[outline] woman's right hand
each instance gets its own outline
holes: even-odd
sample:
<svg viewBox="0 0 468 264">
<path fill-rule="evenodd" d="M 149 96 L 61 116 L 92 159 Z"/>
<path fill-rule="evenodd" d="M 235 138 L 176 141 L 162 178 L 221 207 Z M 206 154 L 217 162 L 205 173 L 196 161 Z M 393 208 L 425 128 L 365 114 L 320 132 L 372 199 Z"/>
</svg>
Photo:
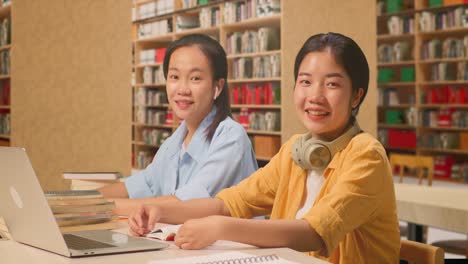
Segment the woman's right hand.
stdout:
<svg viewBox="0 0 468 264">
<path fill-rule="evenodd" d="M 129 229 L 130 234 L 136 236 L 142 236 L 148 233 L 153 229 L 155 225 L 160 219 L 160 209 L 155 205 L 139 205 L 136 210 L 135 210 L 130 214 L 128 219 Z"/>
</svg>

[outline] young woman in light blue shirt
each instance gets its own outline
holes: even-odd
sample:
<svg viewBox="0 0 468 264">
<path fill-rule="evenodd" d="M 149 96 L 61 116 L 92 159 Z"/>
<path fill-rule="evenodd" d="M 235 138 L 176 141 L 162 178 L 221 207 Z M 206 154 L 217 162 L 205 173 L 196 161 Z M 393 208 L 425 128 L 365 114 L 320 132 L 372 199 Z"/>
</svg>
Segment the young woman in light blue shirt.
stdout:
<svg viewBox="0 0 468 264">
<path fill-rule="evenodd" d="M 125 183 L 118 183 L 98 189 L 105 197 L 114 198 L 117 207 L 116 212 L 120 214 L 129 214 L 138 203 L 153 204 L 163 201 L 213 197 L 222 189 L 236 184 L 251 174 L 258 168 L 250 141 L 243 127 L 229 117 L 230 113 L 229 93 L 226 81 L 227 77 L 227 61 L 225 52 L 218 42 L 205 35 L 194 34 L 186 36 L 172 43 L 167 49 L 164 60 L 163 69 L 166 80 L 166 87 L 168 99 L 171 107 L 177 117 L 184 120 L 171 137 L 166 140 L 159 149 L 150 165 L 145 169 L 126 179 Z"/>
</svg>

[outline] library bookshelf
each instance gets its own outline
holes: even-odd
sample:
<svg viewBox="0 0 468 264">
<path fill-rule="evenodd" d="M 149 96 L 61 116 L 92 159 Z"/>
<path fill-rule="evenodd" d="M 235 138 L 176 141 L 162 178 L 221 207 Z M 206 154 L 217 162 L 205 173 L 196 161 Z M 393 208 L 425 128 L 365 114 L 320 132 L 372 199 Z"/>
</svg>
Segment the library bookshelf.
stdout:
<svg viewBox="0 0 468 264">
<path fill-rule="evenodd" d="M 378 2 L 377 21 L 378 71 L 378 89 L 379 99 L 377 104 L 378 120 L 378 135 L 389 155 L 400 153 L 414 155 L 432 156 L 435 164 L 435 178 L 460 183 L 468 183 L 468 47 L 468 23 L 461 18 L 468 15 L 468 5 L 462 1 L 447 1 L 410 0 L 398 1 L 387 0 Z"/>
<path fill-rule="evenodd" d="M 11 118 L 10 93 L 10 62 L 11 40 L 11 1 L 7 0 L 2 0 L 0 3 L 0 28 L 1 26 L 0 35 L 0 146 L 10 146 L 10 140 L 11 128 L 10 122 Z"/>
<path fill-rule="evenodd" d="M 133 105 L 132 168 L 138 170 L 147 166 L 158 149 L 163 140 L 175 131 L 181 122 L 172 113 L 165 97 L 165 87 L 162 75 L 162 60 L 161 56 L 153 61 L 147 62 L 145 57 L 140 55 L 142 51 L 164 49 L 173 41 L 189 34 L 205 34 L 216 38 L 226 51 L 228 60 L 228 83 L 231 100 L 231 108 L 234 120 L 238 120 L 242 112 L 256 113 L 260 116 L 268 113 L 275 118 L 276 125 L 267 129 L 254 129 L 247 124 L 243 124 L 254 146 L 256 136 L 269 137 L 275 141 L 281 142 L 281 74 L 266 76 L 235 76 L 233 69 L 238 61 L 251 60 L 273 56 L 278 56 L 280 64 L 282 51 L 280 47 L 281 27 L 281 13 L 266 14 L 261 16 L 257 14 L 257 0 L 213 1 L 190 1 L 206 3 L 192 6 L 185 6 L 183 0 L 135 0 L 133 4 L 133 33 L 134 60 L 132 88 L 134 101 Z M 230 52 L 229 37 L 237 32 L 256 31 L 263 27 L 274 28 L 278 33 L 278 48 L 259 51 L 245 52 Z M 232 96 L 233 90 L 242 87 L 263 85 L 268 83 L 275 86 L 279 91 L 278 100 L 273 103 L 243 102 L 233 101 Z M 193 28 L 182 28 L 180 21 L 189 20 L 198 20 L 201 24 Z M 158 25 L 158 29 L 151 34 L 142 34 L 146 26 L 152 23 Z M 166 12 L 147 14 L 144 10 L 149 5 L 151 10 L 152 4 Z M 275 154 L 257 156 L 258 164 L 265 164 Z M 236 7 L 241 7 L 242 13 L 236 18 L 228 15 L 227 9 L 233 9 L 237 12 Z M 154 116 L 166 116 L 156 123 L 149 122 L 144 113 Z M 211 12 L 211 22 L 203 23 L 201 18 L 204 12 Z M 150 93 L 152 98 L 157 97 L 158 103 L 148 103 L 148 96 L 141 95 Z M 154 78 L 149 77 L 145 71 L 150 72 Z"/>
</svg>

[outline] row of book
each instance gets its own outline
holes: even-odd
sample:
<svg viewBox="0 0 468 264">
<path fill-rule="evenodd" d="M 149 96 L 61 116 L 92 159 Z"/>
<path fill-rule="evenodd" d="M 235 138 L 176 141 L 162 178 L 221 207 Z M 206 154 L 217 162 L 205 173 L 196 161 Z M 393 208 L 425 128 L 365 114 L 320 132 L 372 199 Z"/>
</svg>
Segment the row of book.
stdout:
<svg viewBox="0 0 468 264">
<path fill-rule="evenodd" d="M 468 150 L 468 132 L 463 133 L 463 132 L 459 133 L 455 132 L 432 132 L 430 133 L 426 133 L 421 136 L 421 146 L 425 148 L 444 149 L 461 149 Z"/>
<path fill-rule="evenodd" d="M 151 125 L 173 125 L 172 112 L 169 108 L 166 112 L 166 110 L 161 110 L 149 108 L 142 107 L 138 107 L 136 113 L 135 119 L 137 123 Z"/>
<path fill-rule="evenodd" d="M 163 63 L 166 50 L 166 48 L 158 48 L 154 49 L 150 49 L 142 50 L 139 53 L 139 63 L 142 64 L 148 64 Z"/>
<path fill-rule="evenodd" d="M 162 67 L 157 67 L 145 66 L 143 70 L 142 75 L 143 84 L 147 84 L 162 85 L 165 83 L 164 73 Z"/>
<path fill-rule="evenodd" d="M 405 61 L 413 59 L 413 55 L 412 46 L 408 41 L 399 41 L 392 44 L 380 44 L 378 47 L 378 61 L 381 63 L 385 63 Z"/>
<path fill-rule="evenodd" d="M 378 134 L 378 138 L 382 145 L 388 148 L 398 148 L 403 149 L 414 150 L 417 144 L 416 133 L 414 130 L 389 129 L 379 129 Z"/>
<path fill-rule="evenodd" d="M 177 16 L 176 19 L 176 23 L 175 27 L 177 33 L 178 32 L 191 29 L 198 28 L 200 27 L 200 20 L 198 16 Z"/>
<path fill-rule="evenodd" d="M 380 106 L 397 106 L 403 103 L 406 104 L 414 104 L 415 102 L 415 98 L 414 93 L 409 93 L 411 92 L 406 91 L 402 94 L 401 95 L 399 90 L 395 88 L 385 88 L 387 89 L 382 89 L 380 93 L 379 91 L 378 104 Z M 399 98 L 402 97 L 404 98 Z"/>
<path fill-rule="evenodd" d="M 392 35 L 409 34 L 413 34 L 414 32 L 414 18 L 410 17 L 406 17 L 390 16 L 392 17 L 388 18 L 387 23 L 388 34 Z"/>
<path fill-rule="evenodd" d="M 421 114 L 422 124 L 427 127 L 441 128 L 445 127 L 468 128 L 468 111 L 461 110 L 457 110 L 452 108 L 445 108 L 443 109 L 436 110 L 434 109 L 421 111 L 423 112 Z"/>
<path fill-rule="evenodd" d="M 216 26 L 222 23 L 221 16 L 221 12 L 219 7 L 214 7 L 212 8 L 203 8 L 200 10 L 199 17 L 200 27 L 203 28 L 207 28 L 211 27 Z"/>
<path fill-rule="evenodd" d="M 457 38 L 448 38 L 443 40 L 437 39 L 432 39 L 423 43 L 421 50 L 421 59 L 426 59 L 449 58 L 459 58 L 468 56 L 468 36 L 459 39 Z"/>
<path fill-rule="evenodd" d="M 421 103 L 432 104 L 468 104 L 468 87 L 461 87 L 446 86 L 439 88 L 428 88 L 422 91 Z"/>
<path fill-rule="evenodd" d="M 426 12 L 428 11 L 421 12 L 420 17 L 419 24 L 421 32 L 425 32 L 437 30 L 441 30 L 454 27 L 464 27 L 468 26 L 468 9 L 464 7 L 459 7 L 454 9 L 446 11 L 438 12 L 432 13 L 434 12 Z"/>
<path fill-rule="evenodd" d="M 431 65 L 431 76 L 430 76 L 432 81 L 436 81 L 459 80 L 468 80 L 468 62 L 464 61 L 463 62 L 453 63 L 449 63 L 445 62 L 437 63 Z"/>
<path fill-rule="evenodd" d="M 209 0 L 181 0 L 182 8 L 184 9 L 196 7 L 196 6 L 201 5 L 208 4 L 209 2 Z"/>
<path fill-rule="evenodd" d="M 407 125 L 416 126 L 418 121 L 418 115 L 417 111 L 414 107 L 410 107 L 410 108 L 402 110 L 400 109 L 389 109 L 385 110 L 384 115 L 385 120 L 384 121 L 385 124 L 403 124 Z"/>
<path fill-rule="evenodd" d="M 227 35 L 227 54 L 251 53 L 268 51 L 280 49 L 280 32 L 279 28 L 266 27 L 262 27 L 257 30 L 249 30 L 242 32 L 232 32 Z"/>
<path fill-rule="evenodd" d="M 152 151 L 148 150 L 139 150 L 141 151 L 137 151 L 137 154 L 133 153 L 134 156 L 133 161 L 133 167 L 135 167 L 141 169 L 146 168 L 152 161 L 155 154 L 155 152 L 153 149 Z"/>
<path fill-rule="evenodd" d="M 2 75 L 6 75 L 10 74 L 10 50 L 8 49 L 9 50 L 4 50 L 0 51 L 0 74 Z"/>
<path fill-rule="evenodd" d="M 149 105 L 152 106 L 157 106 L 168 103 L 166 92 L 164 91 L 152 89 L 139 88 L 137 92 L 136 92 L 134 104 L 137 106 Z"/>
<path fill-rule="evenodd" d="M 9 105 L 10 103 L 10 84 L 9 80 L 5 80 L 1 82 L 0 83 L 0 105 Z"/>
<path fill-rule="evenodd" d="M 391 0 L 378 0 L 377 3 L 377 15 L 382 15 L 387 13 L 391 13 L 398 12 L 405 10 L 409 10 L 414 9 L 414 1 Z"/>
<path fill-rule="evenodd" d="M 10 113 L 6 111 L 9 111 L 7 110 L 1 110 L 0 108 L 0 134 L 2 134 L 9 135 L 11 126 L 10 123 Z"/>
<path fill-rule="evenodd" d="M 142 23 L 138 25 L 138 39 L 143 39 L 157 36 L 167 34 L 173 31 L 172 28 L 172 19 L 162 19 L 164 20 L 154 21 L 155 22 Z"/>
<path fill-rule="evenodd" d="M 280 13 L 281 11 L 281 1 L 279 0 L 256 0 L 256 16 L 259 17 L 265 17 L 275 15 Z"/>
<path fill-rule="evenodd" d="M 136 11 L 137 13 L 137 19 L 145 19 L 169 13 L 174 12 L 174 2 L 176 1 L 170 0 L 156 0 L 154 1 L 142 4 L 138 6 Z"/>
<path fill-rule="evenodd" d="M 254 0 L 248 0 L 244 2 L 243 1 L 235 2 L 229 2 L 225 3 L 224 8 L 223 15 L 224 19 L 224 23 L 228 24 L 237 22 L 248 19 L 253 17 L 254 8 L 253 5 L 255 4 Z"/>
<path fill-rule="evenodd" d="M 163 144 L 166 139 L 170 136 L 170 132 L 166 130 L 160 129 L 159 129 L 146 128 L 141 130 L 141 139 L 144 144 L 159 146 Z"/>
<path fill-rule="evenodd" d="M 239 86 L 233 86 L 230 91 L 231 91 L 231 104 L 245 104 L 268 105 L 279 105 L 281 101 L 281 91 L 279 82 L 266 82 L 262 84 L 243 84 Z"/>
<path fill-rule="evenodd" d="M 267 131 L 280 131 L 280 112 L 276 111 L 263 111 L 256 109 L 243 108 L 238 112 L 232 112 L 233 119 L 242 125 L 246 129 L 252 130 Z"/>
<path fill-rule="evenodd" d="M 251 58 L 247 57 L 237 58 L 233 60 L 231 76 L 234 79 L 259 78 L 265 78 L 280 77 L 281 73 L 281 61 L 280 54 L 273 54 L 275 55 L 263 56 L 259 56 Z"/>
<path fill-rule="evenodd" d="M 0 22 L 0 46 L 11 44 L 11 21 L 9 17 L 7 17 Z"/>
<path fill-rule="evenodd" d="M 400 68 L 398 72 L 394 69 L 390 68 L 379 68 L 378 71 L 378 84 L 382 84 L 390 82 L 414 82 L 415 80 L 415 71 L 414 67 L 410 66 L 411 67 L 404 67 Z"/>
<path fill-rule="evenodd" d="M 435 178 L 450 178 L 456 180 L 468 181 L 468 162 L 464 161 L 457 161 L 453 156 L 442 155 L 434 157 L 434 174 Z"/>
</svg>

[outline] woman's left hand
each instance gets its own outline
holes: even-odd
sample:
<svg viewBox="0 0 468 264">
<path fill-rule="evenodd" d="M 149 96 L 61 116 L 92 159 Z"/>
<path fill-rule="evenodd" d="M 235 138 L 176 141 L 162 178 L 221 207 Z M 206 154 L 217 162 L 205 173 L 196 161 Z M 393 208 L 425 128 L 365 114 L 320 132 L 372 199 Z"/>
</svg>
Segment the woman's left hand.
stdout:
<svg viewBox="0 0 468 264">
<path fill-rule="evenodd" d="M 210 245 L 219 240 L 222 235 L 222 229 L 223 221 L 225 217 L 221 216 L 211 216 L 203 218 L 189 220 L 184 223 L 179 230 L 175 238 L 175 244 L 182 249 L 200 249 Z"/>
</svg>

